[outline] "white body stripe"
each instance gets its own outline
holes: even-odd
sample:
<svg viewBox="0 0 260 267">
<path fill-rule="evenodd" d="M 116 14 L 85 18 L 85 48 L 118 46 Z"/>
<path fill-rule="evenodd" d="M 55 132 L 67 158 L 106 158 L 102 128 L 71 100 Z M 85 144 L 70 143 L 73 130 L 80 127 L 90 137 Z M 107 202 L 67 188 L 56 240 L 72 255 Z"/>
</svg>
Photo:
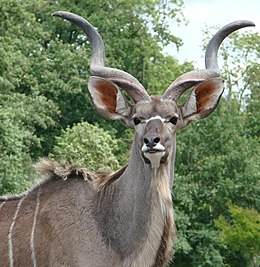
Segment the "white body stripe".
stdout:
<svg viewBox="0 0 260 267">
<path fill-rule="evenodd" d="M 10 267 L 11 267 L 15 266 L 13 264 L 13 250 L 12 237 L 12 233 L 17 217 L 22 203 L 24 199 L 25 198 L 21 198 L 17 205 L 17 206 L 14 217 L 13 218 L 12 224 L 11 224 L 8 236 L 9 255 Z"/>
<path fill-rule="evenodd" d="M 7 201 L 3 201 L 0 205 L 0 211 L 1 209 L 5 203 Z"/>
<path fill-rule="evenodd" d="M 37 216 L 39 210 L 40 200 L 41 189 L 39 186 L 37 196 L 37 200 L 34 216 L 32 229 L 31 236 L 30 244 L 31 248 L 32 254 L 33 267 L 36 267 L 37 266 L 36 259 L 34 243 L 34 237 L 36 224 Z"/>
</svg>

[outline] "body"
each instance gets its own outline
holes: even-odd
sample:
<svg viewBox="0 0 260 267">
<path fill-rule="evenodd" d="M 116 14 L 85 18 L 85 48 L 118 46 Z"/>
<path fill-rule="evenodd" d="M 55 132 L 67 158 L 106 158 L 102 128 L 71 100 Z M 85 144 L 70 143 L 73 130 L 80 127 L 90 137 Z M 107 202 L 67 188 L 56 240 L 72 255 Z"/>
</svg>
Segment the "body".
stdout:
<svg viewBox="0 0 260 267">
<path fill-rule="evenodd" d="M 14 266 L 33 266 L 37 261 L 37 266 L 104 266 L 104 262 L 108 266 L 162 266 L 169 258 L 171 254 L 166 243 L 170 243 L 174 231 L 171 202 L 169 198 L 168 206 L 162 209 L 158 185 L 159 177 L 145 165 L 138 167 L 129 180 L 130 165 L 117 172 L 112 174 L 103 186 L 104 174 L 94 175 L 78 167 L 64 167 L 56 162 L 44 161 L 37 165 L 45 176 L 42 182 L 24 195 L 1 199 L 0 210 L 0 244 L 1 264 L 6 267 L 12 262 Z M 139 163 L 143 161 L 139 158 Z"/>
</svg>

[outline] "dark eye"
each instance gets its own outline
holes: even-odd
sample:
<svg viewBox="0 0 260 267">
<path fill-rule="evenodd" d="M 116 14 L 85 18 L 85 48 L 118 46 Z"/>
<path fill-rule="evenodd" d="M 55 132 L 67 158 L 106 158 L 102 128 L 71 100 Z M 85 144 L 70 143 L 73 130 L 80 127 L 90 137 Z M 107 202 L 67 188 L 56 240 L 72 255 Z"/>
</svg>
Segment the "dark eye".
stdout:
<svg viewBox="0 0 260 267">
<path fill-rule="evenodd" d="M 133 119 L 135 125 L 139 125 L 137 124 L 141 123 L 141 120 L 136 117 Z"/>
<path fill-rule="evenodd" d="M 177 124 L 178 118 L 177 117 L 173 117 L 168 121 L 175 125 Z"/>
</svg>

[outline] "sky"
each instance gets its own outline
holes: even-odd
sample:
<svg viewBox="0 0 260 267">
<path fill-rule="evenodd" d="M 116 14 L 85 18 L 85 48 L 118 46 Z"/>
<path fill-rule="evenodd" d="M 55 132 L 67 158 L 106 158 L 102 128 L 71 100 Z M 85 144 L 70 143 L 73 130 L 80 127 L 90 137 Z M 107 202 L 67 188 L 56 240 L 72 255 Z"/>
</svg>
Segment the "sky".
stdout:
<svg viewBox="0 0 260 267">
<path fill-rule="evenodd" d="M 184 16 L 189 22 L 187 26 L 183 25 L 173 25 L 171 28 L 172 34 L 183 39 L 184 45 L 177 52 L 175 47 L 170 46 L 165 49 L 166 53 L 175 56 L 182 64 L 185 60 L 192 61 L 197 68 L 204 68 L 204 58 L 202 46 L 203 35 L 203 31 L 206 27 L 217 26 L 220 28 L 231 22 L 238 20 L 249 20 L 255 23 L 256 27 L 249 27 L 245 29 L 251 32 L 258 32 L 260 35 L 260 0 L 184 0 Z M 246 31 L 243 28 L 240 32 Z"/>
</svg>

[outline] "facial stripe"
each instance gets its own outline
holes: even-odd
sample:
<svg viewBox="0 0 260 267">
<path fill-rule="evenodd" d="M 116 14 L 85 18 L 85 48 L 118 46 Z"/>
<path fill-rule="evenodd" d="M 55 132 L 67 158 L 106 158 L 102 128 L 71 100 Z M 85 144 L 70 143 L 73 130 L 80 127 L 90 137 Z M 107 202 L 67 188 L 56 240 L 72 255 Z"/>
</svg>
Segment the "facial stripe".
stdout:
<svg viewBox="0 0 260 267">
<path fill-rule="evenodd" d="M 13 264 L 13 251 L 12 234 L 13 230 L 16 220 L 18 216 L 19 211 L 22 203 L 24 199 L 25 198 L 21 198 L 17 205 L 17 206 L 13 219 L 12 224 L 11 224 L 8 236 L 9 255 L 10 267 L 11 267 L 15 266 Z"/>
<path fill-rule="evenodd" d="M 35 230 L 36 226 L 37 216 L 39 209 L 40 201 L 41 187 L 39 186 L 37 194 L 37 199 L 35 211 L 34 216 L 32 229 L 31 236 L 30 244 L 31 248 L 32 254 L 33 267 L 36 267 L 37 265 L 35 251 L 35 244 L 34 240 L 35 234 Z"/>
<path fill-rule="evenodd" d="M 153 117 L 152 117 L 144 121 L 147 123 L 152 120 L 154 120 L 158 119 L 162 121 L 163 122 L 167 121 L 160 116 L 158 115 Z"/>
</svg>

